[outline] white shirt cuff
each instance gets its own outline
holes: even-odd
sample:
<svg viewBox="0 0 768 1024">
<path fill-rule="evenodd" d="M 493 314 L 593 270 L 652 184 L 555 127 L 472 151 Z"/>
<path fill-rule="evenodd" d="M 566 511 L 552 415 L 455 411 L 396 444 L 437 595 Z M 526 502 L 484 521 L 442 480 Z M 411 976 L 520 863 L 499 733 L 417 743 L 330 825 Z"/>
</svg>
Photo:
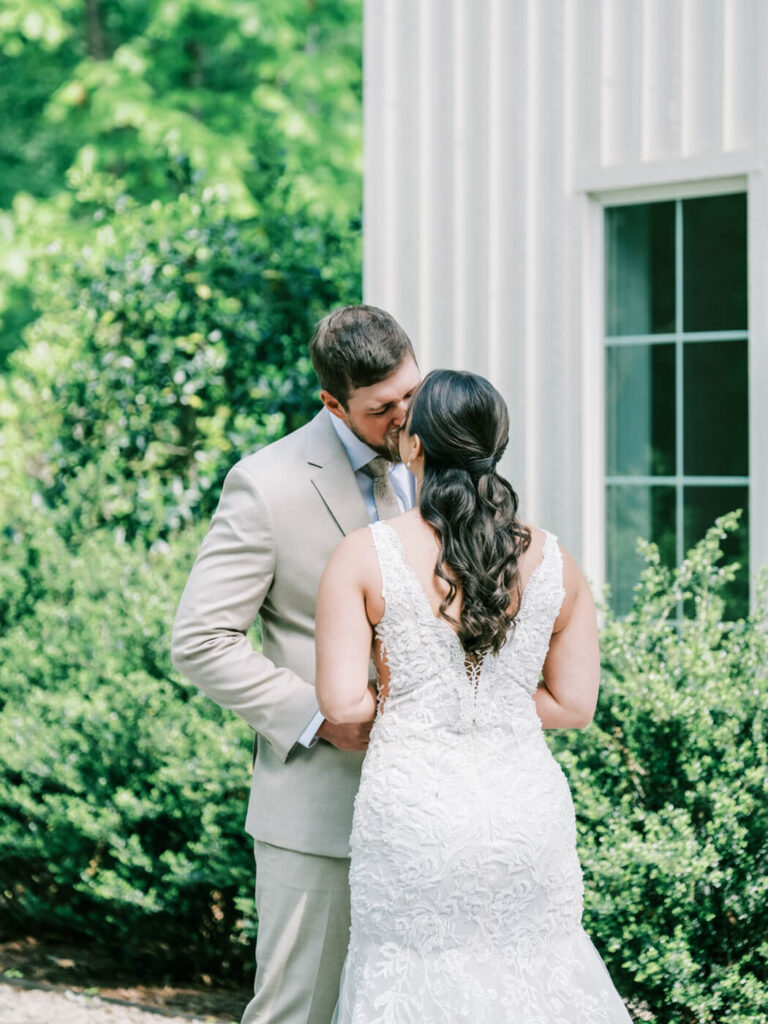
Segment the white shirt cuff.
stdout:
<svg viewBox="0 0 768 1024">
<path fill-rule="evenodd" d="M 318 741 L 317 732 L 325 720 L 319 709 L 299 737 L 297 743 L 307 748 L 312 748 Z"/>
</svg>

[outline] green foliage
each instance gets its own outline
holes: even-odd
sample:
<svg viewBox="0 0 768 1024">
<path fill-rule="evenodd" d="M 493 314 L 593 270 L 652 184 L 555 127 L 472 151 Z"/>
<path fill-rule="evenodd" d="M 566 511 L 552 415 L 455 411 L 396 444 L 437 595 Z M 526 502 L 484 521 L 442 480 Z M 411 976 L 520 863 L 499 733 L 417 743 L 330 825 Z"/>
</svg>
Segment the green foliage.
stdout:
<svg viewBox="0 0 768 1024">
<path fill-rule="evenodd" d="M 0 237 L 6 242 L 0 256 L 0 359 L 19 344 L 19 329 L 42 308 L 36 293 L 35 264 L 42 248 L 61 237 L 88 239 L 98 227 L 73 200 L 71 186 L 102 175 L 140 203 L 173 201 L 198 176 L 224 191 L 231 216 L 249 218 L 274 208 L 346 231 L 359 219 L 362 193 L 361 0 L 134 0 L 129 4 L 114 0 L 12 0 L 0 8 L 0 106 L 3 111 L 3 132 L 0 138 Z"/>
<path fill-rule="evenodd" d="M 92 938 L 115 952 L 125 964 L 184 977 L 203 970 L 219 977 L 250 960 L 253 925 L 241 917 L 237 904 L 248 905 L 252 886 L 252 853 L 242 828 L 249 781 L 251 730 L 182 684 L 170 667 L 167 639 L 173 612 L 200 534 L 195 530 L 151 551 L 138 543 L 128 546 L 106 531 L 94 533 L 76 552 L 66 546 L 51 526 L 47 512 L 31 512 L 0 536 L 0 615 L 6 625 L 0 643 L 0 750 L 0 919 L 5 933 L 37 934 L 66 933 Z"/>
<path fill-rule="evenodd" d="M 306 346 L 316 320 L 335 304 L 359 298 L 358 238 L 343 239 L 331 227 L 277 210 L 247 221 L 234 221 L 213 190 L 209 189 L 145 207 L 121 195 L 112 198 L 112 209 L 92 201 L 93 216 L 105 224 L 85 249 L 57 246 L 38 266 L 38 297 L 45 311 L 26 331 L 27 345 L 13 355 L 5 398 L 15 409 L 15 442 L 5 429 L 6 452 L 22 446 L 27 455 L 25 472 L 34 476 L 36 489 L 48 505 L 61 510 L 58 529 L 69 538 L 106 524 L 152 540 L 212 512 L 225 471 L 241 455 L 304 423 L 316 409 L 315 382 Z M 80 200 L 92 199 L 93 189 Z"/>
<path fill-rule="evenodd" d="M 315 321 L 333 306 L 360 299 L 362 168 L 362 0 L 9 0 L 0 7 L 0 372 L 0 620 L 0 923 L 16 932 L 86 934 L 159 971 L 225 973 L 251 957 L 252 858 L 242 830 L 250 762 L 250 731 L 186 688 L 169 667 L 169 625 L 203 524 L 214 508 L 225 470 L 241 455 L 300 425 L 316 408 L 306 346 Z"/>
<path fill-rule="evenodd" d="M 0 370 L 0 620 L 0 925 L 27 934 L 68 931 L 117 947 L 122 958 L 179 974 L 203 970 L 218 976 L 251 959 L 252 858 L 242 830 L 250 762 L 250 732 L 181 684 L 168 661 L 169 624 L 204 523 L 215 506 L 224 472 L 240 456 L 303 422 L 316 408 L 306 346 L 315 321 L 331 307 L 360 298 L 362 167 L 362 0 L 10 0 L 0 8 Z"/>
<path fill-rule="evenodd" d="M 738 513 L 722 517 L 675 572 L 664 568 L 654 545 L 643 544 L 647 565 L 636 591 L 633 609 L 623 620 L 609 617 L 602 635 L 603 681 L 596 722 L 585 732 L 554 737 L 553 744 L 569 775 L 580 825 L 580 848 L 586 883 L 585 927 L 594 937 L 623 996 L 648 1007 L 658 1024 L 750 1024 L 763 1019 L 768 1000 L 768 831 L 768 643 L 760 614 L 738 622 L 725 622 L 723 592 L 735 569 L 718 566 L 721 541 L 737 527 Z M 678 619 L 681 606 L 689 614 Z"/>
</svg>

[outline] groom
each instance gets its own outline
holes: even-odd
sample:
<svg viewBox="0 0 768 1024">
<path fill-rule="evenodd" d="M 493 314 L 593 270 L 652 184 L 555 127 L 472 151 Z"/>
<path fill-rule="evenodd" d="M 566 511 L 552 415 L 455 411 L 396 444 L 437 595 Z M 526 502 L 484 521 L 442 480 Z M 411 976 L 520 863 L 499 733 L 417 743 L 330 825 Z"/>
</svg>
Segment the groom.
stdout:
<svg viewBox="0 0 768 1024">
<path fill-rule="evenodd" d="M 322 409 L 309 424 L 237 463 L 227 475 L 218 507 L 182 595 L 173 630 L 172 653 L 175 666 L 220 705 L 238 713 L 256 732 L 256 751 L 246 828 L 255 842 L 257 931 L 255 994 L 244 1013 L 241 1024 L 330 1024 L 349 932 L 348 849 L 353 803 L 371 724 L 335 726 L 321 718 L 314 695 L 314 615 L 318 583 L 329 556 L 343 534 L 406 510 L 414 503 L 413 477 L 397 460 L 397 437 L 405 419 L 407 404 L 420 379 L 410 340 L 396 321 L 381 309 L 364 305 L 339 308 L 319 322 L 309 348 L 321 388 Z M 262 651 L 256 651 L 246 635 L 258 615 L 261 621 Z"/>
</svg>

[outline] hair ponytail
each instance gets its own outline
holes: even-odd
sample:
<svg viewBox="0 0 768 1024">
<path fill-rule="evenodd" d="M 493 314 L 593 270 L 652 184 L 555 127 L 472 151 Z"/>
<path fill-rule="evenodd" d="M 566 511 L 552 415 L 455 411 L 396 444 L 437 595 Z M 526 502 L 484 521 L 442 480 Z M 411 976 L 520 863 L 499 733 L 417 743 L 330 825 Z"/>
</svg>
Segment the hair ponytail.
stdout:
<svg viewBox="0 0 768 1024">
<path fill-rule="evenodd" d="M 509 417 L 502 396 L 487 380 L 474 374 L 443 370 L 427 374 L 412 401 L 407 431 L 420 437 L 425 454 L 424 475 L 419 500 L 421 515 L 435 530 L 441 545 L 435 570 L 437 576 L 448 584 L 448 591 L 439 609 L 442 616 L 457 626 L 458 635 L 466 654 L 498 653 L 515 618 L 508 613 L 512 593 L 520 593 L 518 559 L 530 544 L 530 532 L 517 520 L 518 498 L 511 485 L 496 472 L 496 465 L 507 445 Z M 460 589 L 463 598 L 458 622 L 446 612 Z"/>
</svg>

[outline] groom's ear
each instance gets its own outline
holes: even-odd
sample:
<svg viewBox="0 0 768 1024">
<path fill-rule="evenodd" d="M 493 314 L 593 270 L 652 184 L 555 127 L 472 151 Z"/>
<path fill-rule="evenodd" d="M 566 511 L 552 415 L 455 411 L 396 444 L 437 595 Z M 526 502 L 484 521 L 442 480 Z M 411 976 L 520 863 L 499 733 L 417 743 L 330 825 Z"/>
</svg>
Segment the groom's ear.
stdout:
<svg viewBox="0 0 768 1024">
<path fill-rule="evenodd" d="M 346 410 L 341 402 L 325 390 L 321 390 L 320 395 L 321 400 L 328 411 L 342 420 L 346 420 Z"/>
</svg>

